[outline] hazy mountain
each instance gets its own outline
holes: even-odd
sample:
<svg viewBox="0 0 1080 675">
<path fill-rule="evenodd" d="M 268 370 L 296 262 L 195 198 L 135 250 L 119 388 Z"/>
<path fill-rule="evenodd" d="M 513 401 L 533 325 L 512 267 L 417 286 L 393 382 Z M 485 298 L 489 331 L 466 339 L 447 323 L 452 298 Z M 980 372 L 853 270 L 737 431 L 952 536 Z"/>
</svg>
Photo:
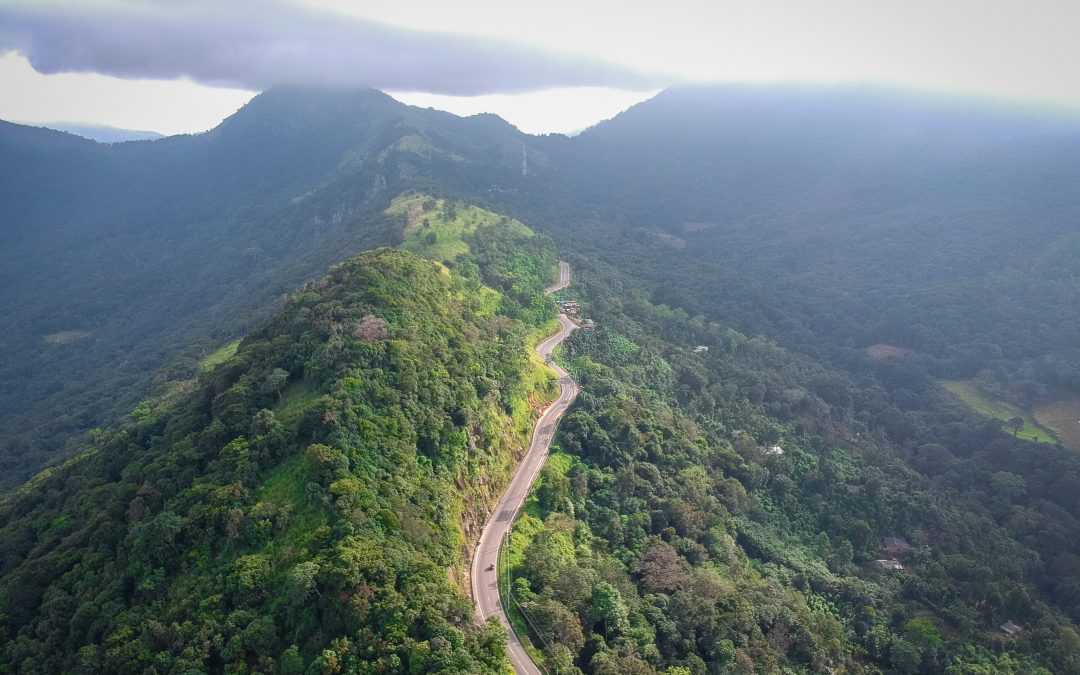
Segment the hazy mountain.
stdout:
<svg viewBox="0 0 1080 675">
<path fill-rule="evenodd" d="M 55 122 L 49 122 L 39 125 L 42 127 L 73 134 L 102 143 L 117 143 L 130 141 L 155 140 L 166 137 L 158 132 L 124 129 L 110 126 L 75 123 Z"/>
<path fill-rule="evenodd" d="M 1020 379 L 1080 385 L 1080 361 L 1074 349 L 1080 334 L 1080 305 L 1070 300 L 1078 251 L 1080 212 L 1080 118 L 966 99 L 939 99 L 876 89 L 727 86 L 669 90 L 557 147 L 566 198 L 558 201 L 584 216 L 655 241 L 661 254 L 639 263 L 641 272 L 664 284 L 683 274 L 662 296 L 671 303 L 690 303 L 683 289 L 700 283 L 710 299 L 686 309 L 726 317 L 750 332 L 783 335 L 788 345 L 845 359 L 844 350 L 884 342 L 918 351 L 939 375 L 971 377 L 1002 356 L 1029 371 Z M 617 247 L 595 248 L 596 255 L 618 255 Z M 673 267 L 666 259 L 673 256 L 684 261 Z"/>
</svg>

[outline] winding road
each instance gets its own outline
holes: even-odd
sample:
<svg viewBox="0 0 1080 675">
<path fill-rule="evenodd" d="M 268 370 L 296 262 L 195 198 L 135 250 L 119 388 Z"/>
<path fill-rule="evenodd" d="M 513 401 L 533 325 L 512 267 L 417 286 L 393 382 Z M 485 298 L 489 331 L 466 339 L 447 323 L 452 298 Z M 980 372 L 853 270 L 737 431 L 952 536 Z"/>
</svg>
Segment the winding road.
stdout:
<svg viewBox="0 0 1080 675">
<path fill-rule="evenodd" d="M 578 386 L 564 369 L 551 362 L 550 367 L 557 373 L 560 390 L 559 397 L 545 410 L 536 424 L 528 450 L 505 491 L 484 527 L 474 554 L 471 567 L 471 583 L 478 617 L 481 621 L 496 615 L 509 634 L 507 654 L 516 672 L 521 675 L 541 675 L 540 669 L 535 665 L 510 625 L 500 602 L 497 571 L 499 549 L 546 458 L 559 420 L 578 395 Z M 547 362 L 554 349 L 578 327 L 564 313 L 558 316 L 560 330 L 536 346 L 536 352 Z M 544 291 L 549 294 L 567 287 L 570 282 L 570 266 L 565 262 L 559 261 L 559 281 Z"/>
</svg>

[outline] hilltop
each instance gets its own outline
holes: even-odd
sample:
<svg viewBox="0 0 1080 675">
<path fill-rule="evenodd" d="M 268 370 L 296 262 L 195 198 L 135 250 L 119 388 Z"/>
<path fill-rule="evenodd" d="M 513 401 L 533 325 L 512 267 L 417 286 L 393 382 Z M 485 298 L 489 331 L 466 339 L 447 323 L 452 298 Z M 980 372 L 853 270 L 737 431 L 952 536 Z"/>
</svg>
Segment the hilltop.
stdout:
<svg viewBox="0 0 1080 675">
<path fill-rule="evenodd" d="M 492 224 L 460 241 L 471 254 L 451 268 L 408 252 L 381 248 L 349 259 L 290 295 L 281 309 L 176 400 L 147 406 L 135 420 L 95 433 L 91 447 L 19 488 L 0 504 L 0 546 L 5 552 L 0 574 L 5 668 L 26 672 L 96 671 L 125 672 L 207 670 L 298 672 L 311 668 L 491 673 L 503 668 L 503 639 L 497 624 L 475 626 L 464 571 L 475 533 L 525 445 L 538 402 L 551 395 L 553 385 L 527 353 L 531 333 L 545 325 L 553 310 L 534 307 L 555 268 L 551 245 L 528 231 Z M 484 256 L 500 245 L 518 250 L 517 262 Z"/>
</svg>

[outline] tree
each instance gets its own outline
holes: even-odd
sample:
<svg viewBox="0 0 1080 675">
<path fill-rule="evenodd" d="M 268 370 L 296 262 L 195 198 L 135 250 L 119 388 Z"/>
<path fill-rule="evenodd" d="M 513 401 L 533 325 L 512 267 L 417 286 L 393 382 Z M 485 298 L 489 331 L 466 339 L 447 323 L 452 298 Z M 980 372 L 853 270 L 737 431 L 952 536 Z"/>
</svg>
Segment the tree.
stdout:
<svg viewBox="0 0 1080 675">
<path fill-rule="evenodd" d="M 550 599 L 540 599 L 525 605 L 525 611 L 530 620 L 530 624 L 536 631 L 544 645 L 563 645 L 576 655 L 584 645 L 585 640 L 580 620 L 576 614 L 556 600 Z"/>
<path fill-rule="evenodd" d="M 548 464 L 543 470 L 537 490 L 537 497 L 544 512 L 562 511 L 573 514 L 573 503 L 571 499 L 570 481 L 565 475 Z"/>
<path fill-rule="evenodd" d="M 1011 501 L 1022 496 L 1026 493 L 1026 482 L 1023 477 L 1013 473 L 1004 471 L 997 471 L 991 477 L 991 486 L 995 494 L 1007 501 Z"/>
<path fill-rule="evenodd" d="M 612 637 L 625 633 L 629 626 L 629 612 L 618 590 L 608 582 L 601 582 L 594 586 L 590 611 L 590 617 L 593 622 L 601 624 L 605 636 Z"/>
<path fill-rule="evenodd" d="M 316 583 L 316 578 L 319 571 L 319 564 L 315 559 L 298 563 L 290 570 L 287 578 L 288 596 L 293 605 L 301 605 L 317 592 Z"/>
<path fill-rule="evenodd" d="M 894 637 L 889 649 L 890 661 L 898 673 L 913 674 L 918 672 L 922 661 L 922 650 L 918 647 L 910 642 L 899 637 Z"/>
<path fill-rule="evenodd" d="M 670 593 L 684 586 L 688 580 L 688 567 L 686 562 L 671 545 L 659 539 L 653 539 L 643 555 L 638 565 L 638 569 L 644 588 L 650 592 L 657 592 Z"/>
<path fill-rule="evenodd" d="M 1012 430 L 1014 437 L 1018 435 L 1025 425 L 1025 421 L 1023 417 L 1017 416 L 1009 419 L 1006 423 L 1008 428 Z"/>
<path fill-rule="evenodd" d="M 278 660 L 278 672 L 282 675 L 302 675 L 304 671 L 304 661 L 296 645 L 292 645 L 282 653 Z"/>
<path fill-rule="evenodd" d="M 545 529 L 536 535 L 525 550 L 524 572 L 537 590 L 551 585 L 558 577 L 562 570 L 575 564 L 574 544 L 565 527 L 560 528 L 553 516 L 549 518 Z"/>
<path fill-rule="evenodd" d="M 551 585 L 551 590 L 555 599 L 576 612 L 585 612 L 591 600 L 592 589 L 596 575 L 591 569 L 581 566 L 570 566 L 561 570 L 558 576 Z"/>
</svg>

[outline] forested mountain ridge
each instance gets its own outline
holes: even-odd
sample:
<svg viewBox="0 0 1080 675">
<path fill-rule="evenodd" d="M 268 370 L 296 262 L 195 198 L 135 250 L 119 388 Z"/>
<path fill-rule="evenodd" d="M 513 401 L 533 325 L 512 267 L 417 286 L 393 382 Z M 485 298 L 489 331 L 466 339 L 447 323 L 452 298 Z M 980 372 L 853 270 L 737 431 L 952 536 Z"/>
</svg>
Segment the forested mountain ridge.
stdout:
<svg viewBox="0 0 1080 675">
<path fill-rule="evenodd" d="M 209 133 L 106 146 L 45 129 L 2 124 L 0 137 L 0 342 L 7 357 L 0 364 L 0 376 L 7 384 L 0 393 L 0 482 L 14 483 L 63 451 L 65 439 L 127 411 L 146 393 L 152 374 L 168 363 L 172 376 L 194 372 L 199 357 L 253 326 L 281 296 L 351 254 L 374 246 L 396 244 L 400 227 L 382 213 L 391 199 L 405 189 L 435 184 L 466 193 L 490 186 L 494 176 L 518 176 L 521 133 L 491 115 L 464 119 L 440 112 L 411 108 L 375 91 L 337 92 L 287 89 L 265 92 Z"/>
<path fill-rule="evenodd" d="M 64 451 L 65 438 L 130 410 L 160 367 L 191 373 L 200 356 L 254 324 L 281 295 L 353 252 L 396 241 L 399 234 L 382 212 L 396 194 L 411 187 L 462 197 L 578 239 L 576 248 L 615 260 L 620 236 L 652 241 L 657 254 L 635 263 L 666 303 L 685 303 L 687 286 L 729 289 L 687 310 L 726 320 L 746 332 L 780 337 L 785 345 L 842 364 L 859 358 L 863 348 L 880 343 L 911 351 L 918 368 L 942 379 L 976 378 L 1022 408 L 1054 400 L 1080 383 L 1075 273 L 1079 126 L 1074 118 L 961 99 L 950 101 L 874 89 L 729 86 L 672 89 L 573 138 L 526 136 L 491 114 L 466 118 L 405 106 L 378 92 L 283 89 L 263 93 L 210 133 L 107 146 L 38 128 L 0 125 L 0 330 L 6 355 L 0 374 L 10 384 L 0 395 L 0 461 L 10 484 Z"/>
<path fill-rule="evenodd" d="M 450 268 L 407 252 L 382 248 L 351 259 L 291 295 L 280 312 L 243 340 L 235 355 L 202 376 L 191 393 L 124 426 L 98 432 L 90 448 L 15 490 L 0 502 L 2 669 L 13 672 L 433 672 L 489 673 L 503 670 L 503 639 L 498 624 L 477 626 L 461 580 L 471 544 L 470 523 L 479 524 L 523 448 L 540 400 L 551 395 L 551 381 L 527 355 L 528 337 L 554 317 L 550 305 L 533 302 L 550 280 L 555 261 L 550 241 L 521 228 L 480 222 Z M 421 196 L 417 204 L 432 219 L 441 218 L 441 204 Z"/>
</svg>

